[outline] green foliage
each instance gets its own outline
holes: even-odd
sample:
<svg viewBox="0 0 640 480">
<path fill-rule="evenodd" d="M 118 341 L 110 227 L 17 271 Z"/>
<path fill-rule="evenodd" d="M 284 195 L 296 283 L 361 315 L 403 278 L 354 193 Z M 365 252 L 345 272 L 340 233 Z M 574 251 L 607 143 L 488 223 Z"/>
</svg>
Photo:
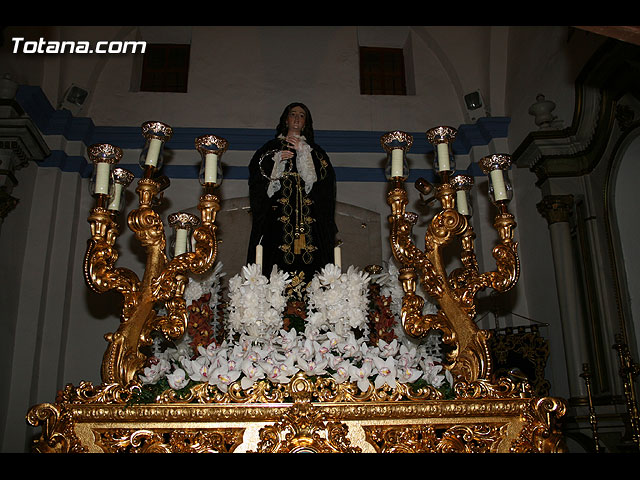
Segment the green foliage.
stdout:
<svg viewBox="0 0 640 480">
<path fill-rule="evenodd" d="M 135 393 L 131 395 L 127 402 L 127 406 L 137 405 L 152 404 L 156 402 L 159 396 L 169 389 L 171 388 L 166 378 L 162 378 L 154 384 L 145 384 Z M 179 390 L 174 390 L 175 394 L 177 398 L 185 398 L 189 396 L 191 387 L 200 382 L 194 382 L 190 380 L 186 386 Z"/>
</svg>

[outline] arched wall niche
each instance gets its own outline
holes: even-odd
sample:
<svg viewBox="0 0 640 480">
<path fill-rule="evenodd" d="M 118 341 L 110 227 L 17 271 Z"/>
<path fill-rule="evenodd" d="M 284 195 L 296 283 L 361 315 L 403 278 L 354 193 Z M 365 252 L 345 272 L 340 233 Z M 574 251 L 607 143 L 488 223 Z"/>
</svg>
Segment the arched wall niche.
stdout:
<svg viewBox="0 0 640 480">
<path fill-rule="evenodd" d="M 382 258 L 382 229 L 381 214 L 362 207 L 339 201 L 336 204 L 336 222 L 339 231 L 337 237 L 342 243 L 341 250 L 342 262 L 345 269 L 350 265 L 363 269 L 369 265 L 380 265 L 387 260 Z M 237 197 L 223 200 L 221 204 L 221 208 L 216 217 L 219 246 L 217 260 L 222 262 L 223 270 L 229 278 L 242 271 L 242 267 L 246 265 L 247 251 L 251 229 L 251 214 L 249 204 L 249 197 Z M 185 210 L 199 217 L 199 213 L 196 207 Z M 270 272 L 264 272 L 267 276 Z"/>
<path fill-rule="evenodd" d="M 640 255 L 637 248 L 638 238 L 640 234 L 640 225 L 637 220 L 637 180 L 640 176 L 640 121 L 636 121 L 633 125 L 628 127 L 618 140 L 611 156 L 611 163 L 605 189 L 605 213 L 611 260 L 613 271 L 613 279 L 616 283 L 617 304 L 621 330 L 629 343 L 635 338 L 635 344 L 629 346 L 637 352 L 640 351 Z"/>
</svg>

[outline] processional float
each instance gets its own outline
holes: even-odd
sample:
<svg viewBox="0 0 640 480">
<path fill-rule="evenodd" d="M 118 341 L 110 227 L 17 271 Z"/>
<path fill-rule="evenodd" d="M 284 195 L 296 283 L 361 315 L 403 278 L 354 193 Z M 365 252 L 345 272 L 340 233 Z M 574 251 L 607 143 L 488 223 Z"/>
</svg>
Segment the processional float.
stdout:
<svg viewBox="0 0 640 480">
<path fill-rule="evenodd" d="M 244 390 L 237 382 L 224 393 L 209 385 L 196 385 L 186 395 L 168 391 L 145 403 L 134 403 L 142 388 L 139 376 L 148 356 L 143 353 L 157 331 L 168 339 L 179 339 L 185 332 L 188 316 L 184 293 L 190 274 L 202 274 L 212 269 L 217 253 L 215 218 L 221 203 L 215 192 L 220 180 L 220 160 L 228 145 L 225 139 L 210 134 L 195 139 L 195 147 L 202 157 L 200 179 L 203 191 L 198 204 L 200 218 L 180 211 L 169 218 L 173 230 L 171 258 L 166 255 L 167 240 L 162 220 L 156 211 L 170 180 L 160 174 L 164 145 L 172 136 L 172 128 L 160 122 L 146 122 L 141 128 L 147 143 L 141 157 L 142 176 L 137 183 L 138 206 L 128 214 L 128 225 L 148 254 L 142 279 L 131 270 L 116 267 L 118 253 L 115 244 L 119 234 L 118 213 L 123 205 L 121 196 L 134 175 L 116 166 L 123 154 L 120 148 L 107 144 L 92 145 L 87 152 L 95 167 L 91 187 L 97 201 L 88 218 L 91 232 L 84 263 L 85 282 L 94 292 L 119 291 L 124 299 L 118 331 L 105 336 L 108 344 L 102 363 L 102 384 L 66 385 L 54 402 L 32 406 L 27 415 L 28 423 L 43 430 L 32 446 L 35 452 L 530 452 L 560 452 L 566 449 L 556 421 L 566 413 L 563 400 L 534 396 L 526 379 L 493 376 L 488 333 L 474 323 L 476 294 L 487 287 L 503 293 L 515 286 L 519 275 L 517 244 L 512 236 L 516 224 L 507 207 L 512 194 L 508 178 L 510 155 L 488 155 L 479 164 L 489 179 L 489 194 L 497 210 L 494 223 L 499 239 L 493 251 L 497 269 L 481 274 L 476 260 L 468 194 L 474 178 L 456 174 L 451 146 L 457 133 L 452 127 L 436 127 L 425 134 L 433 146 L 439 183 L 433 185 L 421 178 L 415 184 L 419 192 L 441 205 L 426 229 L 424 251 L 413 242 L 413 229 L 419 216 L 406 210 L 409 198 L 404 184 L 408 176 L 406 156 L 414 137 L 398 130 L 382 136 L 381 145 L 388 158 L 390 245 L 398 267 L 403 293 L 400 322 L 406 334 L 418 340 L 437 330 L 448 350 L 445 367 L 454 379 L 449 399 L 433 387 L 414 388 L 404 384 L 359 390 L 351 383 L 297 373 L 286 385 L 261 381 Z M 460 266 L 447 273 L 442 249 L 454 242 L 461 244 Z M 417 292 L 418 285 L 439 305 L 436 313 L 424 313 L 424 300 Z M 161 314 L 156 307 L 159 302 L 165 307 Z"/>
</svg>

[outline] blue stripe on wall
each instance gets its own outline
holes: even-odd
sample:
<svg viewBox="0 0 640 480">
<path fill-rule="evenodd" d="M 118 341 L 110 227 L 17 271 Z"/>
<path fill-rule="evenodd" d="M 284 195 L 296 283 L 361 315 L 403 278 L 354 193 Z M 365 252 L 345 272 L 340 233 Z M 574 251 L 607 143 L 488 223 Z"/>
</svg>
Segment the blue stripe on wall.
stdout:
<svg viewBox="0 0 640 480">
<path fill-rule="evenodd" d="M 93 168 L 83 156 L 68 156 L 64 151 L 56 150 L 46 159 L 38 164 L 43 167 L 57 168 L 65 172 L 77 172 L 84 178 L 90 178 Z M 337 182 L 386 182 L 387 180 L 383 169 L 374 167 L 365 168 L 349 167 L 334 167 L 336 174 Z M 165 165 L 162 169 L 162 173 L 173 179 L 198 179 L 199 171 L 199 165 Z M 223 179 L 236 180 L 248 180 L 248 171 L 247 167 L 223 165 Z M 423 178 L 432 183 L 438 181 L 434 169 L 412 169 L 407 182 L 412 183 L 419 178 Z M 475 162 L 466 170 L 457 171 L 457 173 L 475 176 L 484 176 Z M 141 177 L 142 171 L 138 164 L 120 164 L 121 167 L 129 170 L 137 177 Z"/>
<path fill-rule="evenodd" d="M 18 89 L 16 100 L 44 135 L 60 135 L 69 141 L 79 141 L 87 145 L 99 143 L 109 143 L 124 149 L 141 149 L 145 144 L 139 127 L 95 126 L 91 118 L 75 117 L 67 110 L 54 110 L 41 88 L 36 86 L 22 86 Z M 254 151 L 274 137 L 274 129 L 210 128 L 177 127 L 166 149 L 181 150 L 194 149 L 194 139 L 199 136 L 212 133 L 226 139 L 229 143 L 229 149 L 237 151 Z M 379 139 L 387 132 L 377 131 L 357 131 L 315 130 L 316 140 L 329 154 L 333 152 L 352 153 L 377 153 L 384 155 Z M 461 125 L 452 148 L 454 154 L 461 155 L 468 154 L 474 146 L 487 145 L 493 138 L 506 138 L 510 119 L 506 117 L 487 117 L 478 119 L 474 125 Z M 92 169 L 84 157 L 68 156 L 64 151 L 52 151 L 51 155 L 39 165 L 58 168 L 64 171 L 75 171 L 88 178 Z M 336 167 L 337 181 L 386 181 L 383 168 L 366 168 Z M 163 173 L 172 178 L 197 178 L 198 172 L 196 166 L 177 166 L 165 165 Z M 433 151 L 433 147 L 428 143 L 424 132 L 407 132 L 413 134 L 414 142 L 409 154 L 425 154 Z M 224 178 L 235 179 L 247 178 L 246 167 L 228 167 L 223 172 Z M 433 170 L 414 170 L 408 182 L 421 176 L 430 181 L 435 180 Z M 473 163 L 465 173 L 473 175 L 484 175 Z M 136 165 L 131 167 L 134 173 L 141 169 Z"/>
</svg>

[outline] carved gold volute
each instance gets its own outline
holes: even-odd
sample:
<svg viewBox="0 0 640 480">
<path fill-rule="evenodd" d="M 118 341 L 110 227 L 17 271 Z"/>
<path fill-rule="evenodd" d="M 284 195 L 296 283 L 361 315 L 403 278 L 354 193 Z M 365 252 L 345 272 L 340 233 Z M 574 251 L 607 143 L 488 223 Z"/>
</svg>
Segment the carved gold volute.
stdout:
<svg viewBox="0 0 640 480">
<path fill-rule="evenodd" d="M 390 187 L 386 200 L 391 208 L 390 223 L 390 243 L 393 255 L 401 266 L 399 277 L 403 287 L 402 326 L 408 334 L 418 338 L 426 336 L 431 330 L 441 330 L 443 339 L 451 348 L 448 367 L 458 382 L 486 382 L 490 380 L 492 369 L 490 353 L 487 345 L 488 333 L 478 328 L 475 322 L 475 296 L 479 291 L 489 287 L 504 293 L 516 284 L 519 274 L 519 262 L 517 252 L 517 243 L 513 241 L 514 217 L 506 210 L 510 196 L 510 186 L 502 171 L 510 165 L 509 155 L 492 155 L 481 160 L 480 165 L 490 178 L 490 191 L 498 211 L 494 223 L 500 240 L 493 250 L 496 266 L 496 271 L 479 273 L 474 248 L 475 234 L 468 220 L 468 209 L 462 210 L 460 193 L 466 194 L 472 184 L 472 178 L 464 176 L 454 176 L 454 164 L 450 149 L 457 131 L 450 127 L 438 127 L 427 132 L 427 138 L 436 148 L 436 163 L 441 184 L 433 186 L 421 177 L 415 184 L 421 195 L 434 194 L 427 202 L 438 201 L 441 209 L 433 216 L 426 230 L 424 251 L 414 244 L 413 229 L 419 217 L 414 213 L 407 212 L 408 196 L 404 186 L 408 173 L 398 168 L 391 168 Z M 381 142 L 383 148 L 398 166 L 411 145 L 411 136 L 402 132 L 392 132 L 382 137 Z M 443 253 L 443 248 L 457 240 L 461 247 L 460 259 L 463 266 L 447 273 Z M 438 313 L 423 315 L 424 299 L 416 293 L 418 281 L 426 293 L 437 303 Z"/>
</svg>

